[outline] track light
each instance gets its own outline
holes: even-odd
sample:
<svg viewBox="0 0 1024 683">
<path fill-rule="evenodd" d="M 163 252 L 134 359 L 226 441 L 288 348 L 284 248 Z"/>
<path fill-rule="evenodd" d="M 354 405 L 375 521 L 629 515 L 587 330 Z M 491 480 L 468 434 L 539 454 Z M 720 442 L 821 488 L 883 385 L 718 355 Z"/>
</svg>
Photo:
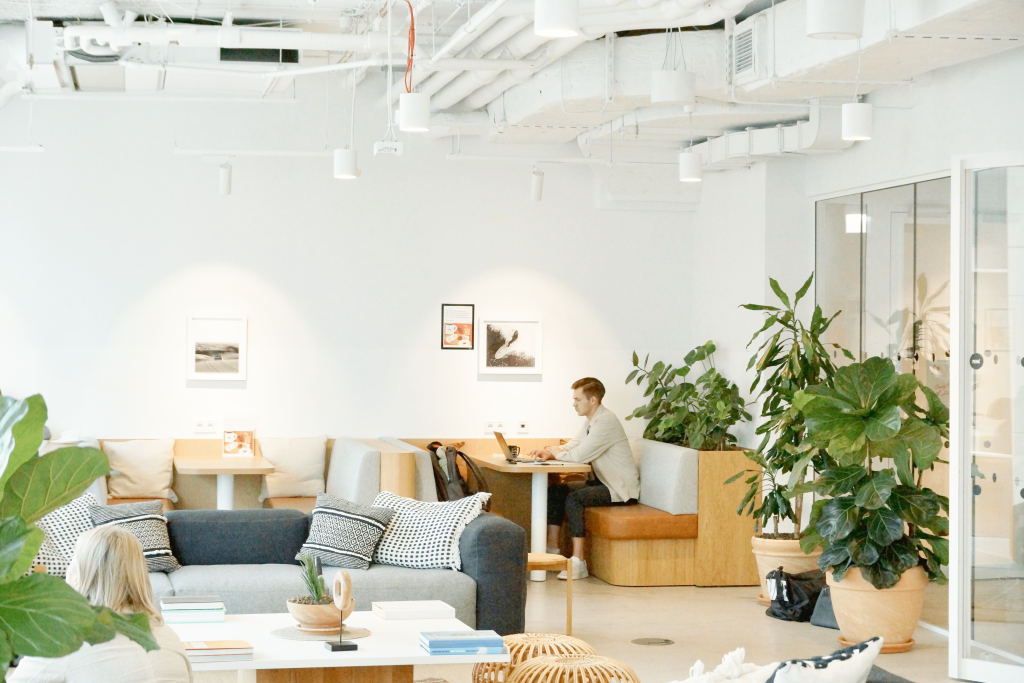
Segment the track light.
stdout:
<svg viewBox="0 0 1024 683">
<path fill-rule="evenodd" d="M 873 126 L 873 109 L 870 103 L 847 103 L 842 105 L 842 139 L 850 141 L 863 141 L 871 139 Z"/>
<path fill-rule="evenodd" d="M 343 148 L 334 150 L 334 177 L 340 179 L 356 179 L 362 174 L 358 167 L 358 159 L 356 150 L 347 148 Z"/>
<path fill-rule="evenodd" d="M 232 167 L 230 162 L 225 162 L 220 166 L 219 193 L 222 195 L 230 195 L 232 191 Z"/>
<path fill-rule="evenodd" d="M 809 38 L 840 40 L 860 39 L 863 34 L 865 0 L 807 0 L 806 13 L 806 34 Z"/>
<path fill-rule="evenodd" d="M 536 35 L 553 38 L 568 37 L 576 36 L 579 32 L 579 0 L 534 0 L 534 31 Z"/>
<path fill-rule="evenodd" d="M 651 103 L 667 102 L 688 105 L 696 104 L 696 87 L 697 73 L 683 70 L 656 70 L 652 72 L 651 87 Z"/>
<path fill-rule="evenodd" d="M 531 201 L 538 202 L 542 200 L 544 180 L 544 174 L 541 170 L 533 169 L 531 176 Z"/>
<path fill-rule="evenodd" d="M 699 152 L 687 151 L 679 152 L 678 158 L 679 164 L 679 180 L 682 182 L 698 182 L 702 181 L 702 174 L 703 160 L 702 156 Z"/>
<path fill-rule="evenodd" d="M 425 93 L 410 92 L 412 93 L 401 93 L 398 112 L 399 130 L 406 132 L 425 132 L 430 130 L 430 106 L 429 95 Z"/>
</svg>

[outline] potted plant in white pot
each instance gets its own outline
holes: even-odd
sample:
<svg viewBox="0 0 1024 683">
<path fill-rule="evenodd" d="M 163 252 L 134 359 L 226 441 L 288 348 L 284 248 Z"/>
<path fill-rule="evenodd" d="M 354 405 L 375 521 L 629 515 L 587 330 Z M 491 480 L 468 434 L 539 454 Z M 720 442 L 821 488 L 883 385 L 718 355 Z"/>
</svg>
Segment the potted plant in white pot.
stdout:
<svg viewBox="0 0 1024 683">
<path fill-rule="evenodd" d="M 841 642 L 855 643 L 880 635 L 886 640 L 882 652 L 906 652 L 914 643 L 912 636 L 923 606 L 924 592 L 929 580 L 946 582 L 941 566 L 948 563 L 948 499 L 921 485 L 923 472 L 933 467 L 948 436 L 949 411 L 934 392 L 922 385 L 912 373 L 898 374 L 891 360 L 876 357 L 838 369 L 832 386 L 816 385 L 798 393 L 794 402 L 805 418 L 808 439 L 817 453 L 827 453 L 814 480 L 805 487 L 826 498 L 814 502 L 810 525 L 801 542 L 806 551 L 818 545 L 824 550 L 817 563 L 827 574 L 836 618 L 842 633 Z"/>
<path fill-rule="evenodd" d="M 755 431 L 763 437 L 756 451 L 748 449 L 745 456 L 759 468 L 741 471 L 725 482 L 729 484 L 746 475 L 747 492 L 736 513 L 742 516 L 752 515 L 758 524 L 751 541 L 762 589 L 759 601 L 766 607 L 770 602 L 765 578 L 768 572 L 781 566 L 788 573 L 799 573 L 817 568 L 818 548 L 806 555 L 800 546 L 804 494 L 795 495 L 794 491 L 804 482 L 808 466 L 818 465 L 827 456 L 810 452 L 811 444 L 805 442 L 806 427 L 803 414 L 792 404 L 797 391 L 819 384 L 831 386 L 836 369 L 830 355 L 829 346 L 853 360 L 852 354 L 835 344 L 825 344 L 820 340 L 838 313 L 827 319 L 817 305 L 807 326 L 797 315 L 796 307 L 809 290 L 813 280 L 813 273 L 791 300 L 775 280 L 770 278 L 770 284 L 782 306 L 747 304 L 744 309 L 767 312 L 764 324 L 754 333 L 748 347 L 766 332 L 769 337 L 759 346 L 747 365 L 757 373 L 750 392 L 760 389 L 762 422 Z M 780 531 L 783 520 L 792 523 L 792 531 Z"/>
</svg>

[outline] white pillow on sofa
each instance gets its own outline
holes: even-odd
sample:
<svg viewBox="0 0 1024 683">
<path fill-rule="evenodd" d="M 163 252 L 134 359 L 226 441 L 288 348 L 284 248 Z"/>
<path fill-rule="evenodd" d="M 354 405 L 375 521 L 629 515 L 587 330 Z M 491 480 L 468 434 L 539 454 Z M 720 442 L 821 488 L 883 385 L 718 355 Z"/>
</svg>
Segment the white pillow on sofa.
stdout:
<svg viewBox="0 0 1024 683">
<path fill-rule="evenodd" d="M 109 459 L 111 469 L 117 473 L 110 476 L 107 487 L 109 496 L 115 498 L 164 498 L 174 500 L 175 496 L 171 490 L 173 474 L 174 439 L 158 439 L 154 440 L 136 440 L 120 442 L 104 441 L 102 449 Z"/>
<path fill-rule="evenodd" d="M 317 437 L 305 438 L 260 438 L 259 443 L 263 458 L 275 466 L 275 472 L 264 476 L 259 501 L 261 502 L 268 498 L 287 497 L 314 497 L 325 491 L 324 471 L 325 467 L 327 435 Z"/>
</svg>

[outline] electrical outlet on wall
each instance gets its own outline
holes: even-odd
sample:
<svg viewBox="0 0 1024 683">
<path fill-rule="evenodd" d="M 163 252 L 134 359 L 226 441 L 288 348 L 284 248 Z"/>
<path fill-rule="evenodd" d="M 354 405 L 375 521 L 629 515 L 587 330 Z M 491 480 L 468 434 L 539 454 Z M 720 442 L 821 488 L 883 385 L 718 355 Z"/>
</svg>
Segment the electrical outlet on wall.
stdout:
<svg viewBox="0 0 1024 683">
<path fill-rule="evenodd" d="M 496 429 L 497 421 L 492 420 L 488 420 L 484 422 L 484 433 L 490 437 Z"/>
<path fill-rule="evenodd" d="M 520 420 L 515 423 L 516 432 L 519 434 L 529 434 L 529 423 L 524 420 Z"/>
<path fill-rule="evenodd" d="M 507 425 L 509 424 L 504 421 L 495 421 L 495 427 L 494 431 L 504 434 L 508 433 Z"/>
<path fill-rule="evenodd" d="M 208 418 L 203 418 L 201 419 L 197 419 L 193 421 L 193 432 L 199 434 L 211 434 L 216 433 L 216 421 Z"/>
</svg>

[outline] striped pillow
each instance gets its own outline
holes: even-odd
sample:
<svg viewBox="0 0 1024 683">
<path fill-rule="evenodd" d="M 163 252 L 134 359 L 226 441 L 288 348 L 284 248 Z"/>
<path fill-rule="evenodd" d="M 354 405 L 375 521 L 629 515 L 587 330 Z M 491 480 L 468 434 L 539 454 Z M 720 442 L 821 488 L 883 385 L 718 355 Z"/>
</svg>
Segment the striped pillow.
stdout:
<svg viewBox="0 0 1024 683">
<path fill-rule="evenodd" d="M 172 572 L 182 567 L 171 552 L 166 518 L 162 515 L 163 503 L 159 500 L 135 503 L 89 507 L 89 511 L 94 526 L 119 525 L 134 535 L 141 543 L 149 572 Z"/>
<path fill-rule="evenodd" d="M 306 554 L 319 557 L 323 565 L 366 570 L 369 566 L 375 549 L 394 513 L 390 508 L 370 507 L 349 502 L 324 493 L 319 493 L 313 510 L 309 535 L 296 557 Z"/>
</svg>

